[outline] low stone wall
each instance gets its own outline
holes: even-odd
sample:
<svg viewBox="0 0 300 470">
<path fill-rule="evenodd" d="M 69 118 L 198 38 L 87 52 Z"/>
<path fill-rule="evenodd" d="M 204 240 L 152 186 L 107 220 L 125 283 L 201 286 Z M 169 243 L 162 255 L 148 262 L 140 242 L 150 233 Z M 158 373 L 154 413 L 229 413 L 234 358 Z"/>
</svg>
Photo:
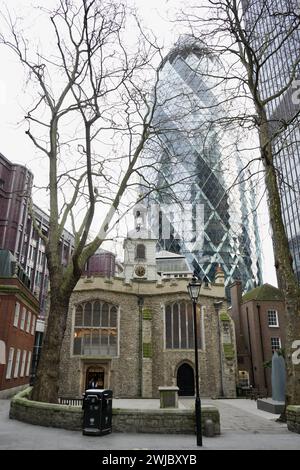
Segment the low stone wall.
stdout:
<svg viewBox="0 0 300 470">
<path fill-rule="evenodd" d="M 195 410 L 171 409 L 147 410 L 121 409 L 113 409 L 113 430 L 119 432 L 148 433 L 177 434 L 195 434 Z M 220 434 L 220 422 L 218 410 L 212 406 L 204 406 L 202 409 L 202 431 L 204 436 L 206 433 L 205 421 L 209 419 L 213 421 L 214 425 L 214 435 Z"/>
<path fill-rule="evenodd" d="M 195 434 L 195 411 L 192 409 L 188 410 L 176 409 L 143 410 L 129 409 L 113 409 L 113 416 L 112 420 L 113 432 L 142 433 L 181 434 Z M 10 418 L 37 425 L 61 428 L 72 430 L 81 430 L 83 413 L 80 407 L 65 405 L 49 404 L 28 400 L 31 389 L 29 388 L 15 396 L 11 401 L 10 414 Z M 213 421 L 214 426 L 214 435 L 220 434 L 220 422 L 219 411 L 213 406 L 202 406 L 202 424 L 203 436 L 206 432 L 205 421 L 209 420 Z"/>
<path fill-rule="evenodd" d="M 28 388 L 28 384 L 24 385 L 23 385 L 16 387 L 7 389 L 0 391 L 0 399 L 9 399 L 11 398 L 18 393 Z"/>
<path fill-rule="evenodd" d="M 287 407 L 287 425 L 289 430 L 300 434 L 300 405 L 295 406 L 291 405 Z"/>
<path fill-rule="evenodd" d="M 27 388 L 26 390 L 14 396 L 11 401 L 9 417 L 17 420 L 36 425 L 41 425 L 41 426 L 62 428 L 72 430 L 78 430 L 82 429 L 82 411 L 80 407 L 71 406 L 38 402 L 29 400 L 29 396 L 32 388 Z"/>
</svg>

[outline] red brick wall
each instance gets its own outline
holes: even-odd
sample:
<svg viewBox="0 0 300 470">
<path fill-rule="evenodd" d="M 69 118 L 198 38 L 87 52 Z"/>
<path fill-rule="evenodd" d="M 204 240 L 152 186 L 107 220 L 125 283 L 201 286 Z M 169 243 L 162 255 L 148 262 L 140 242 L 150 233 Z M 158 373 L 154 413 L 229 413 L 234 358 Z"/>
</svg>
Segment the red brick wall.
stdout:
<svg viewBox="0 0 300 470">
<path fill-rule="evenodd" d="M 26 288 L 16 279 L 0 279 L 0 339 L 4 341 L 6 345 L 6 365 L 0 365 L 0 390 L 3 390 L 27 384 L 29 381 L 29 376 L 26 376 L 26 372 L 28 359 L 28 353 L 31 352 L 31 359 L 34 342 L 34 334 L 31 334 L 32 328 L 32 321 L 37 318 L 38 310 L 38 305 L 36 300 Z M 6 373 L 8 365 L 9 354 L 10 348 L 14 348 L 14 355 L 10 379 L 6 379 Z M 20 310 L 18 326 L 14 326 L 15 306 L 17 301 L 20 305 Z M 21 352 L 19 365 L 18 376 L 14 378 L 15 367 L 18 348 Z M 27 351 L 24 374 L 21 378 L 21 371 L 23 351 Z M 26 311 L 24 330 L 20 328 L 23 307 Z M 13 287 L 18 287 L 15 292 L 8 292 L 5 287 L 8 283 Z M 29 332 L 26 331 L 28 315 L 28 311 L 31 311 L 31 316 Z M 30 302 L 34 299 L 34 303 Z"/>
<path fill-rule="evenodd" d="M 244 336 L 247 347 L 252 358 L 252 363 L 245 365 L 245 370 L 248 370 L 252 381 L 256 387 L 263 389 L 266 383 L 269 394 L 271 396 L 271 368 L 263 368 L 263 363 L 272 360 L 271 337 L 280 337 L 281 341 L 281 347 L 284 348 L 285 342 L 284 301 L 258 301 L 254 300 L 241 305 L 242 328 L 244 332 Z M 268 324 L 268 309 L 273 309 L 277 311 L 279 323 L 279 327 L 270 327 Z M 249 337 L 248 324 L 250 329 L 251 347 L 249 343 Z M 257 307 L 259 304 L 259 310 Z M 248 318 L 247 316 L 248 309 Z"/>
</svg>

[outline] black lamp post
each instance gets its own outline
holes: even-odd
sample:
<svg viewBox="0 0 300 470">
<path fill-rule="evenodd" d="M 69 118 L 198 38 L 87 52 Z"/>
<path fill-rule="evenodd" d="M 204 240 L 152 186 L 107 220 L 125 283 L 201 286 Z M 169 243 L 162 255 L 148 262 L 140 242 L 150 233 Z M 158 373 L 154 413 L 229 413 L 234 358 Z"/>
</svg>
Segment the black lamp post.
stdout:
<svg viewBox="0 0 300 470">
<path fill-rule="evenodd" d="M 201 282 L 194 275 L 192 279 L 189 283 L 187 288 L 191 299 L 193 303 L 194 331 L 195 358 L 195 371 L 196 393 L 195 405 L 196 425 L 197 445 L 202 447 L 202 438 L 201 415 L 201 404 L 199 386 L 199 379 L 198 356 L 198 339 L 197 330 L 196 307 L 198 298 L 200 293 L 201 286 Z"/>
</svg>

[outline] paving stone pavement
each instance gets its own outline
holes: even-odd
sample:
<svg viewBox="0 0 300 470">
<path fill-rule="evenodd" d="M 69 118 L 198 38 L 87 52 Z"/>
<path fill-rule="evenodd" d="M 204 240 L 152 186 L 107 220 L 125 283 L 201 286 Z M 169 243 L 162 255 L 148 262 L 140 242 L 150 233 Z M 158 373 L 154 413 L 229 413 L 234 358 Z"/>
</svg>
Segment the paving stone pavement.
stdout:
<svg viewBox="0 0 300 470">
<path fill-rule="evenodd" d="M 221 417 L 221 436 L 212 438 L 203 438 L 203 448 L 196 447 L 195 436 L 189 435 L 134 434 L 114 433 L 105 436 L 97 437 L 83 436 L 81 432 L 35 426 L 9 419 L 8 415 L 9 409 L 9 400 L 0 400 L 0 450 L 17 450 L 21 449 L 38 450 L 42 449 L 57 450 L 98 450 L 101 454 L 116 450 L 125 450 L 129 451 L 142 450 L 168 450 L 178 453 L 182 450 L 194 453 L 199 450 L 260 450 L 300 450 L 300 435 L 288 431 L 286 425 L 275 421 L 276 416 L 256 409 L 256 401 L 248 400 L 202 400 L 203 405 L 207 403 L 215 406 L 219 409 Z M 154 408 L 159 407 L 158 400 L 115 400 L 114 407 L 129 407 Z M 180 408 L 194 408 L 194 399 L 189 398 L 180 400 Z"/>
<path fill-rule="evenodd" d="M 263 432 L 276 433 L 286 429 L 286 425 L 287 424 L 275 421 L 280 415 L 274 415 L 257 409 L 257 405 L 255 400 L 240 399 L 236 400 L 213 400 L 209 401 L 207 400 L 203 403 L 208 403 L 217 407 L 220 413 L 221 429 L 224 434 L 227 431 L 246 431 L 252 433 L 256 432 L 259 433 Z"/>
</svg>

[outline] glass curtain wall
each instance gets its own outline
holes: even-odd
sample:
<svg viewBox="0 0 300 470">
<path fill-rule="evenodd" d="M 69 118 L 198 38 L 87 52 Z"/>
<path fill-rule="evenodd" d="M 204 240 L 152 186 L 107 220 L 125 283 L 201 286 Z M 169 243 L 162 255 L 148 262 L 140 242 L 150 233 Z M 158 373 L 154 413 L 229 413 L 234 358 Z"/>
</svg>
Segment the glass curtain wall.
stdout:
<svg viewBox="0 0 300 470">
<path fill-rule="evenodd" d="M 202 44 L 186 36 L 181 38 L 164 60 L 161 66 L 159 83 L 156 92 L 157 104 L 154 123 L 155 136 L 143 157 L 146 165 L 141 182 L 142 187 L 157 189 L 152 192 L 149 201 L 151 225 L 158 238 L 158 250 L 166 250 L 185 255 L 191 267 L 203 279 L 213 282 L 217 265 L 221 266 L 225 274 L 226 287 L 236 279 L 242 280 L 245 291 L 251 288 L 257 283 L 261 283 L 260 242 L 255 208 L 257 203 L 255 191 L 248 179 L 238 177 L 244 165 L 238 152 L 234 150 L 234 135 L 218 126 L 221 113 L 219 103 L 220 97 L 216 91 L 217 87 L 214 78 L 219 66 L 218 62 Z"/>
</svg>

